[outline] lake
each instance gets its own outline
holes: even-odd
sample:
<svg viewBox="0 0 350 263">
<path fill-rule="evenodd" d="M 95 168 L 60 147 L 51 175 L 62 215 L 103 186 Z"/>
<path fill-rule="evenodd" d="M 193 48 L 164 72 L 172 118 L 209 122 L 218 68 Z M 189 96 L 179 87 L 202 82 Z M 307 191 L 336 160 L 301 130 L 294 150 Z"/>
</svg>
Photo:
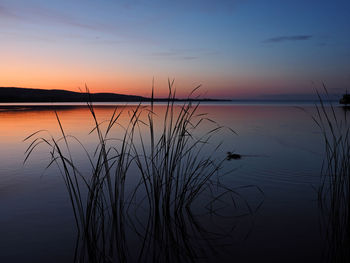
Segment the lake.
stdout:
<svg viewBox="0 0 350 263">
<path fill-rule="evenodd" d="M 209 207 L 203 204 L 211 198 L 204 194 L 194 205 L 194 214 L 205 215 L 198 218 L 205 229 L 217 234 L 210 245 L 203 237 L 192 242 L 200 245 L 195 250 L 207 249 L 211 246 L 218 246 L 208 253 L 208 261 L 233 262 L 322 262 L 326 243 L 320 223 L 320 213 L 317 194 L 324 155 L 324 145 L 320 130 L 310 116 L 316 116 L 315 105 L 306 103 L 247 103 L 242 104 L 224 103 L 208 103 L 200 105 L 198 112 L 203 113 L 213 121 L 204 121 L 197 130 L 199 136 L 218 124 L 225 126 L 214 135 L 203 154 L 208 153 L 221 142 L 221 146 L 210 157 L 222 161 L 222 184 L 233 191 L 238 205 L 234 206 L 230 196 L 223 195 L 225 206 L 205 214 Z M 46 105 L 41 107 L 20 105 L 14 108 L 9 104 L 0 111 L 0 206 L 2 210 L 0 220 L 0 262 L 73 262 L 74 258 L 77 234 L 74 216 L 65 184 L 55 164 L 47 169 L 50 159 L 49 149 L 44 144 L 38 145 L 24 165 L 25 152 L 31 141 L 22 141 L 32 133 L 43 129 L 49 131 L 57 139 L 60 135 L 60 129 L 53 109 Z M 89 134 L 95 125 L 88 109 L 80 105 L 55 106 L 65 132 L 78 138 L 92 155 L 98 140 L 95 133 Z M 77 165 L 86 175 L 90 172 L 89 164 L 85 155 L 78 143 L 71 142 L 72 153 Z M 109 120 L 113 113 L 113 105 L 97 105 L 95 109 L 98 120 Z M 158 119 L 154 125 L 156 136 L 162 129 L 161 119 L 165 112 L 165 104 L 156 104 L 154 110 Z M 136 105 L 119 106 L 123 111 L 119 120 L 122 126 L 126 126 Z M 138 244 L 134 233 L 129 228 L 125 233 L 131 244 Z M 241 159 L 226 159 L 228 151 L 242 155 Z M 128 188 L 137 183 L 136 177 L 128 180 Z M 340 108 L 336 108 L 336 113 L 343 117 L 344 111 Z M 118 139 L 121 135 L 112 131 L 113 137 Z M 131 167 L 132 174 L 136 174 L 136 167 Z M 136 145 L 140 147 L 140 139 L 135 139 Z M 146 126 L 139 128 L 146 134 Z M 206 262 L 204 257 L 194 260 Z"/>
</svg>

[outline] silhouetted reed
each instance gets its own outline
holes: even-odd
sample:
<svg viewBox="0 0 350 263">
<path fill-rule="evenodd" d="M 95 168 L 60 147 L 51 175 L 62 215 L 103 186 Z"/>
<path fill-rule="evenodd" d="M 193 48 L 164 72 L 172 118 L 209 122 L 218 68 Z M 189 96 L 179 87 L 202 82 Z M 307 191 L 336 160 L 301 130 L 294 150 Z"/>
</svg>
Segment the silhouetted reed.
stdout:
<svg viewBox="0 0 350 263">
<path fill-rule="evenodd" d="M 87 103 L 94 122 L 94 128 L 90 131 L 98 137 L 98 143 L 92 155 L 77 138 L 66 134 L 58 114 L 56 116 L 62 136 L 57 138 L 42 130 L 36 132 L 27 137 L 25 141 L 32 140 L 26 152 L 25 162 L 36 147 L 44 143 L 50 150 L 51 160 L 48 166 L 56 164 L 64 180 L 73 210 L 79 235 L 75 260 L 79 262 L 193 262 L 198 259 L 204 259 L 207 252 L 216 250 L 209 243 L 220 238 L 227 238 L 228 233 L 215 233 L 207 231 L 193 213 L 193 205 L 200 195 L 210 196 L 210 214 L 214 211 L 212 207 L 216 200 L 229 196 L 228 200 L 238 200 L 240 196 L 230 189 L 221 184 L 219 172 L 225 159 L 217 160 L 213 159 L 214 154 L 220 147 L 220 143 L 213 145 L 210 138 L 224 128 L 197 112 L 199 105 L 189 101 L 180 106 L 174 104 L 175 93 L 173 89 L 173 82 L 169 82 L 169 95 L 164 116 L 162 117 L 160 129 L 156 127 L 157 117 L 153 103 L 153 87 L 151 104 L 148 108 L 140 104 L 128 112 L 129 120 L 126 125 L 119 122 L 121 115 L 125 113 L 123 109 L 116 108 L 108 121 L 99 122 L 91 102 Z M 74 142 L 80 144 L 86 155 L 91 171 L 83 173 L 74 160 L 70 145 Z M 204 122 L 212 123 L 213 127 L 199 136 L 198 130 Z M 128 178 L 139 176 L 135 184 L 129 187 L 127 183 Z M 206 242 L 206 249 L 200 246 Z M 128 234 L 132 233 L 132 239 Z"/>
<path fill-rule="evenodd" d="M 317 116 L 313 119 L 321 130 L 325 146 L 325 158 L 322 175 L 322 180 L 318 194 L 322 217 L 323 229 L 326 230 L 325 234 L 327 242 L 326 257 L 326 262 L 349 262 L 350 258 L 350 138 L 349 131 L 350 127 L 346 115 L 342 116 L 330 102 L 329 103 L 318 94 L 320 102 L 320 106 L 316 106 L 317 112 Z M 326 88 L 325 93 L 328 95 Z"/>
</svg>

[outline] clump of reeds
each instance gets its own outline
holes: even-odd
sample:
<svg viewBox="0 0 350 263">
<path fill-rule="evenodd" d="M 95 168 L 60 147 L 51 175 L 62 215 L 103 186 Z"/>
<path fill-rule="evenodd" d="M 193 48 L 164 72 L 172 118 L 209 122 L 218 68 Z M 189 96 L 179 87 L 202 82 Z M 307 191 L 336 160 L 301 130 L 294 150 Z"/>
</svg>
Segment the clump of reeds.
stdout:
<svg viewBox="0 0 350 263">
<path fill-rule="evenodd" d="M 77 138 L 66 134 L 57 112 L 55 112 L 61 135 L 58 139 L 41 129 L 27 137 L 25 141 L 32 140 L 26 152 L 25 162 L 36 147 L 42 144 L 49 146 L 51 159 L 49 166 L 56 164 L 64 180 L 73 210 L 80 239 L 80 248 L 76 254 L 76 262 L 125 262 L 131 259 L 144 262 L 166 262 L 193 261 L 199 257 L 198 252 L 201 248 L 194 248 L 192 244 L 198 244 L 198 239 L 193 243 L 189 241 L 197 236 L 203 237 L 208 234 L 195 219 L 191 211 L 192 204 L 203 193 L 212 193 L 221 189 L 220 196 L 234 193 L 220 184 L 218 173 L 225 158 L 216 161 L 212 156 L 221 144 L 208 146 L 212 137 L 222 128 L 203 114 L 197 113 L 199 105 L 189 101 L 179 105 L 174 104 L 175 93 L 173 87 L 173 82 L 169 82 L 169 95 L 160 130 L 155 128 L 156 114 L 154 110 L 152 88 L 152 100 L 150 108 L 139 105 L 129 113 L 130 119 L 125 127 L 118 121 L 124 111 L 116 108 L 108 121 L 99 122 L 91 102 L 86 103 L 94 121 L 94 126 L 90 133 L 94 133 L 99 141 L 92 155 Z M 74 142 L 80 144 L 86 155 L 90 166 L 90 173 L 82 172 L 75 162 L 70 145 Z M 141 239 L 141 245 L 130 252 L 130 243 L 125 232 L 131 230 Z M 139 176 L 139 182 L 126 191 L 126 181 L 131 174 L 130 167 L 136 168 L 136 172 Z M 198 137 L 197 130 L 205 120 L 213 123 L 214 127 Z M 141 206 L 144 210 L 142 217 L 137 215 Z M 144 126 L 148 130 L 148 134 L 144 134 Z M 135 176 L 134 168 L 131 176 Z"/>
<path fill-rule="evenodd" d="M 148 120 L 149 138 L 145 139 L 138 124 L 142 151 L 140 155 L 138 149 L 134 147 L 134 154 L 136 163 L 142 176 L 143 186 L 150 198 L 150 208 L 155 214 L 162 213 L 167 216 L 171 213 L 170 208 L 175 213 L 191 205 L 194 200 L 201 192 L 210 181 L 220 168 L 220 163 L 214 161 L 212 152 L 203 154 L 203 150 L 208 143 L 212 135 L 223 127 L 217 126 L 207 132 L 199 138 L 195 138 L 194 132 L 199 126 L 204 119 L 197 116 L 197 111 L 199 104 L 193 106 L 191 102 L 185 103 L 176 113 L 173 99 L 175 95 L 170 88 L 169 100 L 167 105 L 165 114 L 161 129 L 162 129 L 161 135 L 157 138 L 154 131 L 153 108 L 153 103 L 151 106 L 151 110 L 148 114 Z M 218 149 L 214 147 L 213 152 Z"/>
<path fill-rule="evenodd" d="M 158 247 L 157 251 L 147 249 L 147 253 L 151 253 L 153 262 L 187 261 L 188 258 L 195 259 L 196 252 L 188 245 L 190 237 L 187 229 L 189 221 L 199 229 L 198 224 L 193 223 L 194 218 L 191 214 L 191 206 L 200 194 L 214 186 L 220 187 L 216 177 L 225 158 L 216 161 L 213 157 L 221 144 L 208 146 L 212 136 L 216 134 L 222 127 L 216 124 L 212 128 L 198 137 L 197 130 L 201 128 L 201 123 L 205 121 L 215 122 L 206 118 L 204 114 L 197 114 L 199 103 L 193 105 L 191 101 L 187 102 L 180 106 L 174 105 L 175 92 L 172 87 L 174 83 L 169 83 L 169 97 L 163 119 L 157 133 L 155 126 L 155 115 L 153 102 L 147 115 L 147 122 L 141 121 L 137 122 L 137 133 L 140 144 L 139 148 L 133 144 L 135 161 L 141 176 L 140 185 L 146 194 L 147 206 L 149 212 L 147 222 L 144 226 L 145 230 L 143 237 L 144 244 L 153 244 L 153 248 Z M 144 134 L 142 126 L 146 126 L 149 134 Z M 166 251 L 167 253 L 161 255 L 158 251 Z M 203 234 L 205 230 L 197 232 Z M 140 256 L 144 255 L 143 251 Z"/>
<path fill-rule="evenodd" d="M 125 199 L 125 181 L 127 172 L 133 159 L 131 153 L 132 149 L 132 138 L 135 121 L 139 107 L 131 117 L 128 126 L 121 129 L 123 135 L 119 142 L 117 147 L 108 143 L 112 138 L 109 137 L 112 128 L 117 124 L 118 120 L 122 113 L 122 109 L 118 114 L 118 108 L 115 109 L 104 130 L 101 128 L 102 124 L 97 119 L 92 103 L 88 101 L 87 105 L 94 122 L 94 128 L 89 132 L 97 135 L 98 141 L 94 154 L 90 154 L 81 142 L 76 137 L 66 134 L 57 112 L 55 112 L 57 120 L 62 136 L 58 138 L 53 137 L 51 134 L 44 130 L 37 131 L 26 138 L 25 141 L 32 139 L 27 151 L 25 161 L 27 160 L 35 148 L 42 144 L 46 144 L 50 150 L 51 160 L 48 167 L 55 163 L 64 180 L 73 210 L 79 236 L 83 239 L 81 253 L 76 255 L 77 260 L 82 262 L 86 261 L 93 262 L 105 262 L 107 258 L 112 258 L 116 255 L 119 262 L 125 261 L 127 251 L 124 247 L 124 241 L 125 237 L 122 225 L 123 223 Z M 80 144 L 86 155 L 90 168 L 90 172 L 85 174 L 80 170 L 73 158 L 70 145 L 73 142 Z M 112 243 L 118 248 L 118 253 L 113 254 Z"/>
<path fill-rule="evenodd" d="M 328 242 L 327 253 L 327 261 L 332 262 L 349 262 L 350 258 L 350 133 L 350 127 L 346 115 L 342 116 L 332 104 L 327 102 L 318 94 L 320 102 L 320 106 L 316 106 L 317 112 L 317 116 L 313 118 L 321 131 L 325 147 L 325 158 L 322 175 L 322 181 L 319 190 L 319 202 L 323 216 L 323 221 L 326 232 L 326 238 Z M 325 93 L 328 94 L 326 88 Z"/>
</svg>

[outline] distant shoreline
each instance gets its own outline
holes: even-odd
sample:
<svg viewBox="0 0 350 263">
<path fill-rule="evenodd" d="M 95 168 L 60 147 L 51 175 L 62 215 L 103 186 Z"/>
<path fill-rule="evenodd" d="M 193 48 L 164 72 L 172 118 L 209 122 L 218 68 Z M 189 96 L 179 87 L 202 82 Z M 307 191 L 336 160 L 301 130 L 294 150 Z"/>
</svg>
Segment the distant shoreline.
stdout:
<svg viewBox="0 0 350 263">
<path fill-rule="evenodd" d="M 176 98 L 172 99 L 166 98 L 151 98 L 133 95 L 128 95 L 113 93 L 90 93 L 76 92 L 64 90 L 55 90 L 35 89 L 12 87 L 0 87 L 0 103 L 67 103 L 90 102 L 160 102 L 166 102 L 170 101 L 179 102 L 186 102 L 190 101 L 197 102 L 221 102 L 225 101 L 227 102 L 232 100 L 226 99 L 217 99 L 205 98 L 201 99 L 197 98 L 180 99 Z"/>
</svg>

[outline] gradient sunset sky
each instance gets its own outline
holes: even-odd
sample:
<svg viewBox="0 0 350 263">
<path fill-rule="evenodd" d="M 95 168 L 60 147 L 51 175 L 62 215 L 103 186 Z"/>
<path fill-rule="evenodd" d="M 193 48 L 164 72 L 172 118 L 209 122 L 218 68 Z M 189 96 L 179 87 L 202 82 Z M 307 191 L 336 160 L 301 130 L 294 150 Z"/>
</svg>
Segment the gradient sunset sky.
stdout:
<svg viewBox="0 0 350 263">
<path fill-rule="evenodd" d="M 250 98 L 267 98 L 275 96 L 310 94 L 324 82 L 331 93 L 343 93 L 347 87 L 350 91 L 350 0 L 216 0 L 56 0 L 0 0 L 0 86 L 12 86 L 33 88 L 78 90 L 87 84 L 92 92 L 111 92 L 150 96 L 153 76 L 155 80 L 156 96 L 165 96 L 167 92 L 167 78 L 175 79 L 178 95 L 183 96 L 201 83 L 203 97 Z"/>
</svg>

